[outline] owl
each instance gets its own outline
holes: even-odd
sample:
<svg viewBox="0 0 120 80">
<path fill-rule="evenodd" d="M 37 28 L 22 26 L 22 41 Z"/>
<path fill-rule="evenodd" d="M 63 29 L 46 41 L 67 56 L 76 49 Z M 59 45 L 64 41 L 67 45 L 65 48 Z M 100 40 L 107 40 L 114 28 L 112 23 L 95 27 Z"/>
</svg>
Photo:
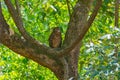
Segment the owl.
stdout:
<svg viewBox="0 0 120 80">
<path fill-rule="evenodd" d="M 53 30 L 53 31 L 50 36 L 49 39 L 49 46 L 52 48 L 60 48 L 62 43 L 62 41 L 61 32 L 59 27 L 55 27 Z"/>
</svg>

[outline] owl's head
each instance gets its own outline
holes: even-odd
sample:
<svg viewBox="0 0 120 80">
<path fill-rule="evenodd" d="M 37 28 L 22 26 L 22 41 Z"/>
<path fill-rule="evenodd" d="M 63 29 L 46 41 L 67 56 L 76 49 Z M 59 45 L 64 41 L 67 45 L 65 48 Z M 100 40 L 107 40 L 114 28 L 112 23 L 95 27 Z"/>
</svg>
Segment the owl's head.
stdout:
<svg viewBox="0 0 120 80">
<path fill-rule="evenodd" d="M 57 33 L 61 33 L 61 32 L 59 27 L 55 27 L 53 30 L 53 32 Z"/>
</svg>

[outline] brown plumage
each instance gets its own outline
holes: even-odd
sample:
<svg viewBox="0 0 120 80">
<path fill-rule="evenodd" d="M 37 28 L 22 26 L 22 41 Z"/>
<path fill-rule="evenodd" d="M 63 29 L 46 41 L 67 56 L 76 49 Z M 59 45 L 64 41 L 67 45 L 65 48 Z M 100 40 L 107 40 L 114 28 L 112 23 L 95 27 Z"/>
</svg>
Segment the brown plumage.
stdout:
<svg viewBox="0 0 120 80">
<path fill-rule="evenodd" d="M 59 27 L 55 27 L 53 30 L 53 31 L 50 36 L 49 39 L 49 46 L 52 48 L 57 48 L 61 47 L 62 40 L 60 28 Z"/>
</svg>

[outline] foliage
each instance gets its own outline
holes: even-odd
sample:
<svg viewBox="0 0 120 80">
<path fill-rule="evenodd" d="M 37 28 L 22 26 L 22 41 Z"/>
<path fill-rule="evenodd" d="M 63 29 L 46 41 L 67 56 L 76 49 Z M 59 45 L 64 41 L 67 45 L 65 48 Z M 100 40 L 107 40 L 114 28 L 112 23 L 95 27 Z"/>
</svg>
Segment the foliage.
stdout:
<svg viewBox="0 0 120 80">
<path fill-rule="evenodd" d="M 114 26 L 114 1 L 112 0 L 104 0 L 103 4 L 95 21 L 83 40 L 83 44 L 80 51 L 81 52 L 79 60 L 79 74 L 83 80 L 91 79 L 92 80 L 110 80 L 108 79 L 117 80 L 119 76 L 120 77 L 120 67 L 119 56 L 120 58 L 120 51 L 118 51 L 118 57 L 114 57 L 114 47 L 116 46 L 120 47 L 120 43 L 119 41 L 116 45 L 115 42 L 115 38 L 119 38 L 120 34 L 120 29 L 115 27 Z M 48 45 L 48 38 L 53 27 L 59 26 L 61 28 L 62 32 L 62 36 L 64 39 L 65 30 L 66 32 L 68 22 L 69 20 L 69 16 L 66 3 L 65 0 L 20 0 L 23 21 L 25 26 L 25 28 L 32 36 L 46 45 Z M 33 79 L 40 80 L 56 80 L 56 78 L 52 72 L 28 59 L 14 53 L 4 46 L 0 44 L 0 79 L 3 80 L 15 79 L 16 80 L 20 79 L 21 80 L 35 80 Z M 19 33 L 16 28 L 9 13 L 8 12 L 6 7 L 3 2 L 2 4 L 3 8 L 3 12 L 7 21 L 16 32 Z M 71 4 L 72 4 L 71 9 L 72 11 L 72 5 L 73 7 L 76 1 L 77 0 L 71 0 Z M 14 0 L 13 0 L 13 2 L 14 4 Z"/>
<path fill-rule="evenodd" d="M 80 75 L 82 78 L 84 80 L 90 79 L 95 80 L 118 80 L 120 77 L 119 72 L 120 74 L 120 61 L 119 63 L 120 57 L 120 50 L 119 45 L 120 47 L 120 42 L 116 43 L 115 42 L 115 38 L 117 38 L 118 39 L 120 35 L 120 28 L 114 27 L 114 5 L 115 5 L 113 1 L 111 0 L 105 0 L 97 17 L 89 31 L 85 37 L 83 41 L 83 45 L 84 45 L 81 49 L 81 53 L 79 62 L 80 70 Z M 115 56 L 115 49 L 114 51 L 115 46 L 118 46 L 118 57 Z"/>
</svg>

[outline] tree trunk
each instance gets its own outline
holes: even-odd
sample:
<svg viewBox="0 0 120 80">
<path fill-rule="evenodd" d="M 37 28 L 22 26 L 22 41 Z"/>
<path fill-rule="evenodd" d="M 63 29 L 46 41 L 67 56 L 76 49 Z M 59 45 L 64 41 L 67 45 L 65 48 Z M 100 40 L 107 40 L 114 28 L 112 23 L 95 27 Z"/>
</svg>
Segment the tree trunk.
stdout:
<svg viewBox="0 0 120 80">
<path fill-rule="evenodd" d="M 92 0 L 88 0 L 87 2 L 83 0 L 79 0 L 74 8 L 74 10 L 71 16 L 70 21 L 68 25 L 68 27 L 65 38 L 64 42 L 63 47 L 65 47 L 72 44 L 79 36 L 80 34 L 81 36 L 82 31 L 85 31 L 83 30 L 82 30 L 87 22 L 89 7 L 92 2 Z M 79 42 L 76 46 L 76 47 L 72 49 L 69 53 L 65 53 L 70 55 L 65 56 L 65 59 L 68 65 L 64 65 L 69 67 L 65 67 L 63 68 L 68 68 L 67 71 L 68 69 L 67 73 L 68 71 L 67 76 L 67 78 L 65 77 L 60 78 L 60 80 L 69 80 L 67 79 L 74 80 L 78 80 L 79 77 L 78 72 L 78 64 L 79 52 L 81 44 L 81 42 Z M 66 74 L 62 75 L 65 76 L 66 76 Z M 65 72 L 65 69 L 64 70 Z"/>
</svg>

